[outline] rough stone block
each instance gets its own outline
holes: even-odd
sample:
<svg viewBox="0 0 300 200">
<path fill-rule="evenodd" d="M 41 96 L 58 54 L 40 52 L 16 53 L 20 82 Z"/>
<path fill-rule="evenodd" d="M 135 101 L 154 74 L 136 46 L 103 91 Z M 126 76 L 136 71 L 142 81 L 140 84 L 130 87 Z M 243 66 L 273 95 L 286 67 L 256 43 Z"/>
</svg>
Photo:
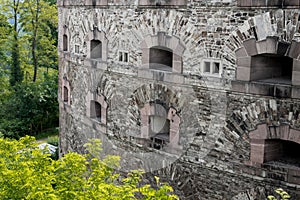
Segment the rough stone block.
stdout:
<svg viewBox="0 0 300 200">
<path fill-rule="evenodd" d="M 237 58 L 237 66 L 242 67 L 251 67 L 251 57 L 240 57 L 242 58 Z"/>
<path fill-rule="evenodd" d="M 291 141 L 295 142 L 299 144 L 300 144 L 300 131 L 294 129 L 290 129 L 289 136 L 288 140 Z"/>
<path fill-rule="evenodd" d="M 268 134 L 267 125 L 265 124 L 261 124 L 256 126 L 258 127 L 253 131 L 252 130 L 249 134 L 249 138 L 250 136 L 251 140 L 254 139 L 258 140 L 257 139 L 261 140 L 266 139 Z M 259 141 L 256 141 L 256 143 L 259 143 Z"/>
<path fill-rule="evenodd" d="M 287 54 L 288 49 L 290 45 L 288 42 L 285 42 L 279 41 L 277 45 L 277 51 L 276 49 L 277 55 L 281 55 L 283 56 Z"/>
<path fill-rule="evenodd" d="M 248 92 L 246 85 L 248 82 L 240 81 L 233 81 L 231 82 L 232 86 L 232 90 L 234 91 L 241 92 L 245 93 Z"/>
<path fill-rule="evenodd" d="M 250 56 L 257 55 L 256 40 L 254 38 L 250 38 L 250 39 L 244 41 L 243 43 L 248 55 Z"/>
<path fill-rule="evenodd" d="M 258 54 L 262 54 L 267 52 L 267 40 L 261 40 L 263 41 L 259 41 L 256 43 L 257 51 Z"/>
<path fill-rule="evenodd" d="M 298 87 L 293 87 L 292 90 L 292 98 L 296 98 L 300 99 L 300 88 Z"/>
<path fill-rule="evenodd" d="M 288 56 L 293 58 L 296 59 L 299 57 L 300 51 L 300 42 L 292 41 L 289 51 Z"/>
<path fill-rule="evenodd" d="M 284 2 L 284 6 L 299 6 L 300 4 L 299 0 L 285 0 Z"/>
<path fill-rule="evenodd" d="M 300 60 L 294 59 L 293 60 L 293 71 L 296 71 L 300 72 Z"/>
<path fill-rule="evenodd" d="M 238 66 L 237 68 L 237 72 L 236 72 L 237 74 L 236 79 L 239 80 L 246 81 L 250 81 L 250 68 L 248 67 L 244 67 Z"/>
<path fill-rule="evenodd" d="M 248 55 L 244 47 L 240 47 L 242 48 L 237 49 L 235 52 L 237 58 L 240 57 L 247 57 Z"/>
<path fill-rule="evenodd" d="M 266 5 L 266 1 L 258 0 L 252 0 L 252 5 L 250 6 L 255 7 L 267 6 Z"/>
<path fill-rule="evenodd" d="M 300 84 L 300 71 L 293 71 L 292 78 L 292 85 L 296 85 L 299 86 Z"/>
<path fill-rule="evenodd" d="M 267 37 L 266 42 L 267 40 L 267 49 L 266 53 L 275 54 L 276 54 L 276 50 L 278 39 L 278 37 Z"/>
</svg>

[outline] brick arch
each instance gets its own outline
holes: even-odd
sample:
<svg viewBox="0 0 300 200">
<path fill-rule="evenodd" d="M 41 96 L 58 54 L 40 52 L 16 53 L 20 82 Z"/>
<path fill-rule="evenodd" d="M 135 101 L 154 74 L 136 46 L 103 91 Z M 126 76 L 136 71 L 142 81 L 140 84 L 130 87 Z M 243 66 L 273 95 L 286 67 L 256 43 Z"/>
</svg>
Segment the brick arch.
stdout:
<svg viewBox="0 0 300 200">
<path fill-rule="evenodd" d="M 181 73 L 182 73 L 183 69 L 182 68 L 182 57 L 184 52 L 186 48 L 184 44 L 178 37 L 174 36 L 167 35 L 165 32 L 159 32 L 155 35 L 147 35 L 144 39 L 141 45 L 142 51 L 142 66 L 146 68 L 150 68 L 150 49 L 154 47 L 162 47 L 168 49 L 173 52 L 172 65 L 172 72 Z"/>
<path fill-rule="evenodd" d="M 296 129 L 300 130 L 300 112 L 299 114 L 300 106 L 300 102 L 296 102 L 291 100 L 290 101 L 286 100 L 266 99 L 259 99 L 247 105 L 241 106 L 241 108 L 233 111 L 233 113 L 227 121 L 227 128 L 239 134 L 242 137 L 245 133 L 249 138 L 249 133 L 257 129 L 260 124 L 265 124 L 270 127 L 274 126 L 274 127 L 282 125 L 289 125 L 292 129 Z"/>
<path fill-rule="evenodd" d="M 176 110 L 179 115 L 182 109 L 183 103 L 181 100 L 180 96 L 174 91 L 170 89 L 165 85 L 153 83 L 151 84 L 143 85 L 135 90 L 132 95 L 130 104 L 132 105 L 136 105 L 138 109 L 140 109 L 150 102 L 154 102 L 159 101 L 164 103 L 167 108 L 171 108 L 172 107 Z"/>
</svg>

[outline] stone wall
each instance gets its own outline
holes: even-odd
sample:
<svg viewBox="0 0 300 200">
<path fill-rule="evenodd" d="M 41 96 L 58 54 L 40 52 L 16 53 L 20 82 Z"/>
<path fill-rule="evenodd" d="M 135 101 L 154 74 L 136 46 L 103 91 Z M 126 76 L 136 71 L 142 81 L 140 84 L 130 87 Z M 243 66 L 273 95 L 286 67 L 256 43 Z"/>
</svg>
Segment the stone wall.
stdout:
<svg viewBox="0 0 300 200">
<path fill-rule="evenodd" d="M 146 175 L 151 182 L 153 174 L 157 174 L 172 185 L 183 199 L 262 199 L 276 187 L 283 187 L 296 197 L 300 197 L 299 190 L 299 171 L 255 162 L 251 159 L 251 155 L 255 150 L 250 135 L 259 125 L 264 124 L 268 127 L 286 125 L 292 130 L 300 130 L 298 74 L 299 50 L 299 10 L 295 7 L 282 8 L 277 6 L 256 8 L 248 7 L 237 7 L 244 1 L 222 0 L 188 0 L 179 5 L 168 1 L 161 1 L 162 5 L 146 5 L 148 1 L 128 0 L 86 1 L 82 0 L 60 1 L 58 2 L 59 16 L 59 60 L 60 142 L 61 155 L 69 151 L 84 152 L 83 144 L 91 138 L 101 138 L 103 145 L 103 154 L 115 154 L 121 157 L 122 172 L 141 167 L 150 173 Z M 264 93 L 267 89 L 262 89 L 248 80 L 239 81 L 237 69 L 242 76 L 250 65 L 246 57 L 267 52 L 275 43 L 266 42 L 272 37 L 279 43 L 285 42 L 291 44 L 285 55 L 294 58 L 293 85 L 288 85 L 292 92 L 284 98 Z M 177 138 L 175 143 L 162 151 L 146 146 L 145 134 L 148 130 L 147 121 L 150 115 L 154 115 L 156 111 L 151 111 L 151 104 L 163 105 L 167 110 L 171 128 L 172 138 Z M 159 46 L 172 50 L 172 72 L 150 68 L 149 61 L 149 48 Z M 98 101 L 101 106 L 101 120 L 92 119 L 89 114 L 89 104 L 91 100 Z M 101 59 L 91 59 L 91 40 L 101 40 Z M 204 62 L 219 62 L 221 68 L 218 74 L 204 73 Z M 63 87 L 68 89 L 68 101 L 64 102 Z M 120 59 L 120 52 L 127 52 L 128 60 Z M 68 49 L 63 46 L 66 36 L 68 41 Z M 254 89 L 248 86 L 253 85 Z"/>
</svg>

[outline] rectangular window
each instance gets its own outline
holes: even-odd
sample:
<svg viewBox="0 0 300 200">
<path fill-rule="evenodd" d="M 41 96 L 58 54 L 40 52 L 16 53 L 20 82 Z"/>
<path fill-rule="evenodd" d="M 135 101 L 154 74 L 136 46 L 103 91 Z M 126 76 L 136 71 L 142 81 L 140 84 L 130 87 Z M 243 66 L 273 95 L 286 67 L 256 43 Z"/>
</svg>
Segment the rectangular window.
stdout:
<svg viewBox="0 0 300 200">
<path fill-rule="evenodd" d="M 213 73 L 215 74 L 219 74 L 220 67 L 220 63 L 216 62 L 213 62 Z"/>
<path fill-rule="evenodd" d="M 204 62 L 204 73 L 210 73 L 211 72 L 210 67 L 211 63 L 209 62 Z"/>
<path fill-rule="evenodd" d="M 202 73 L 207 74 L 205 75 L 220 76 L 222 72 L 221 69 L 221 63 L 220 61 L 212 60 L 204 60 L 202 63 Z"/>
<path fill-rule="evenodd" d="M 129 53 L 124 51 L 119 51 L 119 61 L 121 62 L 128 63 L 129 59 Z"/>
</svg>

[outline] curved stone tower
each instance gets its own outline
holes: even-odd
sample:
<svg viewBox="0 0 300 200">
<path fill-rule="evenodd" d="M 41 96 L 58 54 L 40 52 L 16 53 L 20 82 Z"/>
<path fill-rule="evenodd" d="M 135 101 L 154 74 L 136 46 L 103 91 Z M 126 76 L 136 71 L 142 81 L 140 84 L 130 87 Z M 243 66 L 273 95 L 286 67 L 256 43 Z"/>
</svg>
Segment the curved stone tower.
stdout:
<svg viewBox="0 0 300 200">
<path fill-rule="evenodd" d="M 112 154 L 121 156 L 121 170 L 125 171 L 142 168 L 149 174 L 157 174 L 164 180 L 169 182 L 183 199 L 263 199 L 265 194 L 271 193 L 274 188 L 281 187 L 290 192 L 293 197 L 300 198 L 300 58 L 300 4 L 299 0 L 131 0 L 58 0 L 59 20 L 59 91 L 60 113 L 60 145 L 61 155 L 69 151 L 84 152 L 83 144 L 92 138 L 101 138 L 103 145 L 103 154 Z"/>
</svg>

